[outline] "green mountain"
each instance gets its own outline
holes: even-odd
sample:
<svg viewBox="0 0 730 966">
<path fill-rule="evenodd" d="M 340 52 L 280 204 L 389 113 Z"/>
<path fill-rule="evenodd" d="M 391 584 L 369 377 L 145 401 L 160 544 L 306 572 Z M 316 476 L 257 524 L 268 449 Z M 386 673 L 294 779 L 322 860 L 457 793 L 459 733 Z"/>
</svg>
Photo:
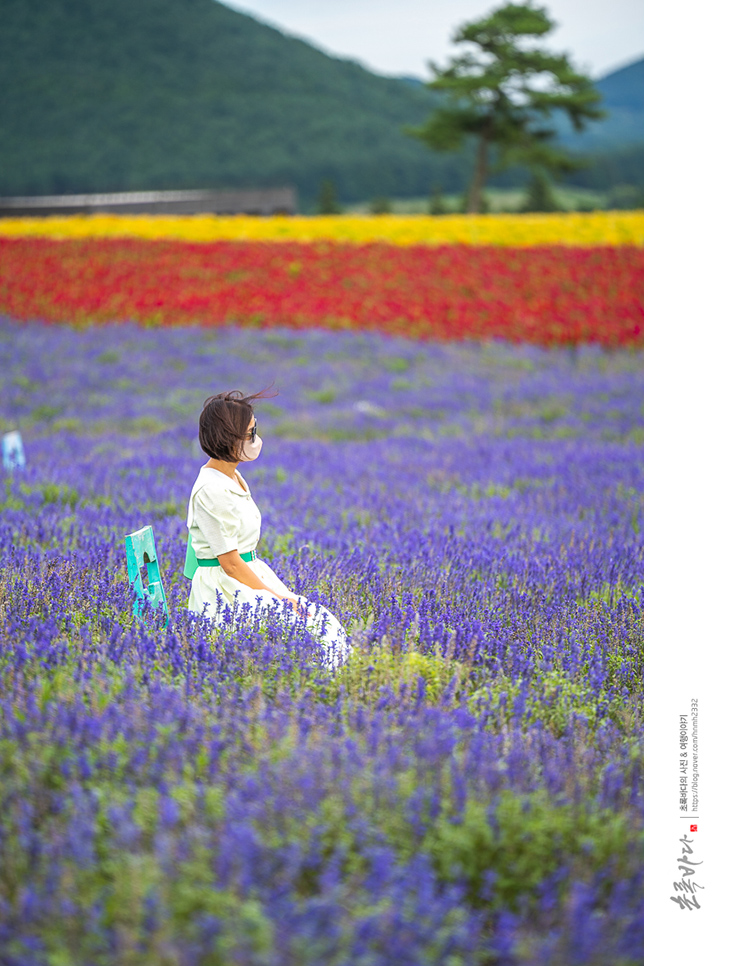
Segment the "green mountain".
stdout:
<svg viewBox="0 0 730 966">
<path fill-rule="evenodd" d="M 603 95 L 605 105 L 612 110 L 623 110 L 634 113 L 643 119 L 644 109 L 644 57 L 622 68 L 612 71 L 597 81 L 597 86 Z"/>
<path fill-rule="evenodd" d="M 589 123 L 584 131 L 577 134 L 571 131 L 568 124 L 561 119 L 558 125 L 563 143 L 576 150 L 610 150 L 625 149 L 630 145 L 643 144 L 644 134 L 644 61 L 642 57 L 637 61 L 606 75 L 595 82 L 595 86 L 603 98 L 601 106 L 608 114 L 603 120 Z"/>
<path fill-rule="evenodd" d="M 403 133 L 403 126 L 420 124 L 436 103 L 436 95 L 414 79 L 376 76 L 354 62 L 331 57 L 308 44 L 211 0 L 0 0 L 0 195 L 185 188 L 219 188 L 294 184 L 305 208 L 311 205 L 324 178 L 333 180 L 342 201 L 426 195 L 437 182 L 445 192 L 463 191 L 471 168 L 471 150 L 456 155 L 435 153 Z M 595 125 L 581 138 L 565 137 L 574 151 L 596 153 L 626 141 L 627 117 L 637 115 L 636 72 L 629 68 L 601 80 L 613 118 Z M 525 172 L 508 172 L 495 183 L 524 181 Z M 605 163 L 598 181 L 614 176 Z"/>
<path fill-rule="evenodd" d="M 435 181 L 451 191 L 462 188 L 468 167 L 468 156 L 437 155 L 401 132 L 404 125 L 420 123 L 434 105 L 433 93 L 403 80 L 376 76 L 353 62 L 330 57 L 306 43 L 210 0 L 0 0 L 0 195 L 167 188 L 238 187 L 293 183 L 305 201 L 315 196 L 323 179 L 334 179 L 342 200 L 427 193 Z"/>
<path fill-rule="evenodd" d="M 636 61 L 599 79 L 594 84 L 603 97 L 601 105 L 608 115 L 600 121 L 590 122 L 582 132 L 574 133 L 566 120 L 561 117 L 555 122 L 561 142 L 574 153 L 582 156 L 590 162 L 588 166 L 567 176 L 565 180 L 569 185 L 601 191 L 611 190 L 612 205 L 635 207 L 643 202 L 644 168 L 644 59 Z M 505 176 L 516 180 L 512 183 L 520 183 L 518 172 L 507 172 Z"/>
</svg>

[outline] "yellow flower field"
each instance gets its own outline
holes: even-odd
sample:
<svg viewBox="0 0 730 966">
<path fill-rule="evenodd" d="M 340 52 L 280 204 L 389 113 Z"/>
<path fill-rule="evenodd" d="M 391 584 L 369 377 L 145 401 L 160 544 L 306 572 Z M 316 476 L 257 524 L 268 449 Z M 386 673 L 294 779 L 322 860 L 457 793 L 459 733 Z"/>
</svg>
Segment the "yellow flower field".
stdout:
<svg viewBox="0 0 730 966">
<path fill-rule="evenodd" d="M 191 242 L 236 241 L 291 241 L 306 242 L 324 240 L 353 244 L 362 244 L 379 241 L 404 246 L 420 244 L 522 247 L 561 245 L 579 247 L 608 246 L 643 246 L 643 211 L 611 211 L 590 213 L 453 215 L 438 216 L 412 215 L 275 216 L 266 218 L 242 215 L 228 216 L 204 215 L 125 215 L 103 214 L 8 219 L 0 220 L 0 236 L 40 236 L 53 238 L 128 237 L 147 239 L 175 239 Z"/>
</svg>

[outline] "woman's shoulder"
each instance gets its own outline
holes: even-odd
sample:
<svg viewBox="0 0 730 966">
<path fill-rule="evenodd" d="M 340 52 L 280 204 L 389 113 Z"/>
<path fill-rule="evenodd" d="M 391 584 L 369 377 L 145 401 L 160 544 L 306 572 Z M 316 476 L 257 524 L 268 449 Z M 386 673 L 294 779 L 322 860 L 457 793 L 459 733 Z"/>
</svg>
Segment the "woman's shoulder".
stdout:
<svg viewBox="0 0 730 966">
<path fill-rule="evenodd" d="M 236 479 L 231 479 L 224 474 L 209 467 L 202 467 L 191 491 L 188 507 L 188 526 L 190 526 L 197 510 L 220 520 L 227 519 L 233 526 L 235 521 L 240 520 L 244 510 L 252 501 L 244 498 L 244 492 Z"/>
<path fill-rule="evenodd" d="M 218 500 L 223 499 L 234 492 L 231 483 L 233 481 L 228 481 L 223 474 L 208 467 L 203 467 L 200 472 L 192 488 L 191 498 L 203 496 L 214 497 Z"/>
</svg>

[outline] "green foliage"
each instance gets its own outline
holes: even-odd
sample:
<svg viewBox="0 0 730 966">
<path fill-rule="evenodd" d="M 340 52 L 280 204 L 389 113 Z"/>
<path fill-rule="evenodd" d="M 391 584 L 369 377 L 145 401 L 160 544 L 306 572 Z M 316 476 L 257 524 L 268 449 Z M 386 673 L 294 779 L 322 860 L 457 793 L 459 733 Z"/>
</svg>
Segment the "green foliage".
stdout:
<svg viewBox="0 0 730 966">
<path fill-rule="evenodd" d="M 456 693 L 466 684 L 469 669 L 465 664 L 437 654 L 425 654 L 413 649 L 404 652 L 394 651 L 386 641 L 381 641 L 369 647 L 356 649 L 332 682 L 331 691 L 333 698 L 343 688 L 349 699 L 368 704 L 376 704 L 382 697 L 382 688 L 388 688 L 397 694 L 414 695 L 419 688 L 419 679 L 423 679 L 427 701 L 438 701 L 450 685 L 454 684 Z"/>
<path fill-rule="evenodd" d="M 632 210 L 644 208 L 644 192 L 643 187 L 630 184 L 616 184 L 609 193 L 607 207 L 615 209 L 625 209 Z"/>
<path fill-rule="evenodd" d="M 42 404 L 34 409 L 30 414 L 31 421 L 45 422 L 49 422 L 58 414 L 63 411 L 61 406 L 54 406 L 47 404 Z"/>
<path fill-rule="evenodd" d="M 412 363 L 411 360 L 398 356 L 392 355 L 384 359 L 382 364 L 387 371 L 400 373 L 408 371 L 411 367 Z"/>
<path fill-rule="evenodd" d="M 330 388 L 326 388 L 319 390 L 313 390 L 306 393 L 307 397 L 321 403 L 326 404 L 334 402 L 337 397 L 337 390 Z"/>
<path fill-rule="evenodd" d="M 57 484 L 50 481 L 38 484 L 19 483 L 13 492 L 13 479 L 8 476 L 5 480 L 5 495 L 0 497 L 0 510 L 7 509 L 21 509 L 28 505 L 36 504 L 42 507 L 51 504 L 56 504 L 69 507 L 72 511 L 80 501 L 80 494 L 76 489 L 65 484 Z"/>
<path fill-rule="evenodd" d="M 435 216 L 446 214 L 447 211 L 440 185 L 434 185 L 429 198 L 428 213 Z"/>
<path fill-rule="evenodd" d="M 372 200 L 370 207 L 370 212 L 373 214 L 387 214 L 392 212 L 392 206 L 390 201 L 387 197 L 379 196 Z"/>
<path fill-rule="evenodd" d="M 104 364 L 116 364 L 120 358 L 119 353 L 113 350 L 106 350 L 97 357 L 97 362 Z"/>
<path fill-rule="evenodd" d="M 476 139 L 476 158 L 466 211 L 477 212 L 490 165 L 502 170 L 516 164 L 541 167 L 563 173 L 575 169 L 580 162 L 552 145 L 557 133 L 552 121 L 557 112 L 565 112 L 574 130 L 581 131 L 587 120 L 600 118 L 604 114 L 596 106 L 601 97 L 587 76 L 577 73 L 565 55 L 553 55 L 533 43 L 554 28 L 545 8 L 533 7 L 529 1 L 525 4 L 507 3 L 480 20 L 462 25 L 454 39 L 455 43 L 476 45 L 477 50 L 456 55 L 443 70 L 431 63 L 435 77 L 428 86 L 447 95 L 447 102 L 436 108 L 423 126 L 407 129 L 409 133 L 439 151 L 459 150 L 467 136 Z"/>
<path fill-rule="evenodd" d="M 337 199 L 337 191 L 334 182 L 330 179 L 325 179 L 322 183 L 320 187 L 318 202 L 318 213 L 326 215 L 337 214 L 341 213 L 341 208 Z"/>
<path fill-rule="evenodd" d="M 514 706 L 523 697 L 525 701 L 525 708 L 531 720 L 541 722 L 557 736 L 564 734 L 573 716 L 580 716 L 590 730 L 600 722 L 602 716 L 598 710 L 605 700 L 602 693 L 597 694 L 586 679 L 573 679 L 560 669 L 554 668 L 548 671 L 538 672 L 528 683 L 519 678 L 513 679 L 500 673 L 484 674 L 484 683 L 470 694 L 469 705 L 475 713 L 489 708 L 504 724 L 512 719 Z M 623 703 L 617 699 L 608 708 L 606 713 L 621 726 L 635 725 L 635 721 L 626 721 L 622 715 Z"/>
<path fill-rule="evenodd" d="M 473 210 L 474 213 L 483 214 L 487 213 L 491 210 L 489 200 L 486 192 L 482 191 L 477 195 L 476 205 Z M 470 197 L 470 191 L 465 191 L 462 196 L 459 203 L 458 210 L 462 213 L 469 211 Z"/>
<path fill-rule="evenodd" d="M 468 800 L 459 823 L 446 813 L 439 816 L 424 838 L 423 849 L 430 856 L 439 877 L 446 881 L 465 878 L 469 884 L 469 900 L 476 905 L 485 902 L 482 891 L 485 874 L 491 872 L 493 878 L 492 893 L 487 902 L 517 910 L 519 899 L 526 894 L 534 894 L 540 883 L 556 871 L 560 864 L 571 859 L 579 864 L 586 849 L 591 851 L 591 863 L 603 864 L 613 856 L 626 854 L 636 833 L 626 827 L 625 817 L 605 812 L 551 801 L 546 792 L 542 790 L 526 796 L 503 790 L 490 806 L 475 800 Z"/>
<path fill-rule="evenodd" d="M 365 767 L 346 785 L 328 784 L 318 801 L 297 808 L 304 744 L 322 740 L 315 732 L 305 739 L 296 725 L 276 732 L 266 728 L 265 704 L 276 699 L 274 692 L 227 737 L 226 759 L 235 763 L 240 782 L 263 767 L 273 770 L 291 798 L 291 807 L 281 810 L 276 799 L 262 802 L 255 821 L 262 845 L 273 851 L 308 841 L 315 830 L 323 846 L 323 861 L 336 850 L 346 874 L 354 881 L 369 870 L 363 847 L 369 841 L 389 846 L 403 859 L 426 855 L 440 883 L 465 882 L 469 907 L 515 910 L 536 900 L 541 885 L 562 867 L 572 870 L 568 882 L 608 867 L 616 880 L 630 873 L 641 845 L 640 831 L 624 810 L 612 811 L 596 806 L 594 795 L 602 773 L 574 772 L 574 794 L 554 799 L 544 787 L 528 792 L 473 784 L 460 766 L 464 781 L 460 789 L 446 761 L 405 767 L 385 792 L 379 771 Z M 94 863 L 67 863 L 62 875 L 79 911 L 102 898 L 102 922 L 127 937 L 143 935 L 148 899 L 167 911 L 151 940 L 150 960 L 118 959 L 123 962 L 154 962 L 172 935 L 193 938 L 196 918 L 210 913 L 220 920 L 220 954 L 205 962 L 226 966 L 234 952 L 248 962 L 265 964 L 273 939 L 273 926 L 254 897 L 217 885 L 212 841 L 227 812 L 230 789 L 225 782 L 226 768 L 211 763 L 209 745 L 202 739 L 199 753 L 185 761 L 170 757 L 164 792 L 177 808 L 177 820 L 168 820 L 163 834 L 187 847 L 174 850 L 174 875 L 155 857 L 155 839 L 161 832 L 161 790 L 144 782 L 135 787 L 129 784 L 138 750 L 134 736 L 106 732 L 89 753 L 90 780 L 98 806 L 92 823 Z M 383 686 L 398 693 L 401 708 L 413 701 L 423 678 L 426 702 L 439 702 L 454 678 L 463 682 L 465 667 L 442 656 L 393 651 L 386 641 L 352 655 L 356 663 L 325 685 L 313 678 L 296 682 L 294 694 L 310 688 L 323 700 L 367 707 L 381 699 Z M 74 820 L 72 803 L 61 815 L 53 805 L 56 793 L 66 788 L 75 750 L 59 746 L 46 732 L 30 732 L 25 742 L 0 741 L 0 771 L 8 787 L 35 787 L 35 828 L 61 830 Z M 73 666 L 35 669 L 39 708 L 73 706 L 80 696 Z M 62 958 L 69 948 L 95 962 L 95 937 L 82 932 L 83 915 L 71 915 L 43 926 L 43 938 Z M 28 851 L 18 847 L 17 824 L 12 811 L 6 817 L 7 845 L 0 873 L 0 893 L 11 896 L 30 875 Z M 83 699 L 99 710 L 130 693 L 129 671 L 112 665 L 87 679 Z M 122 847 L 114 834 L 119 808 L 128 804 L 138 833 L 133 847 Z M 316 895 L 321 887 L 321 865 L 302 870 L 296 887 L 300 896 Z M 531 702 L 549 703 L 549 690 L 569 683 L 549 673 L 531 685 Z M 154 743 L 162 758 L 177 739 L 174 725 L 158 723 Z M 362 753 L 368 740 L 344 709 L 344 738 Z M 626 758 L 640 761 L 639 746 L 628 740 Z M 508 749 L 495 764 L 496 771 L 508 771 Z M 461 766 L 464 749 L 457 745 L 449 756 Z M 209 728 L 219 731 L 215 713 L 209 711 Z M 360 818 L 356 834 L 349 819 L 354 813 Z M 591 733 L 587 726 L 584 746 L 591 747 Z M 144 688 L 140 669 L 134 689 Z"/>
<path fill-rule="evenodd" d="M 189 850 L 189 857 L 178 863 L 175 876 L 163 868 L 150 846 L 157 827 L 157 790 L 146 787 L 137 788 L 133 805 L 134 820 L 144 835 L 141 849 L 125 850 L 109 847 L 108 840 L 114 821 L 109 812 L 123 800 L 113 785 L 106 783 L 95 788 L 101 804 L 94 832 L 97 861 L 93 867 L 67 866 L 63 873 L 79 910 L 102 899 L 100 910 L 101 925 L 117 932 L 121 947 L 113 961 L 98 936 L 84 932 L 79 911 L 45 925 L 41 933 L 50 950 L 49 963 L 72 965 L 81 960 L 112 966 L 112 962 L 139 965 L 171 962 L 168 952 L 171 940 L 183 938 L 194 944 L 197 934 L 197 920 L 199 916 L 212 915 L 221 922 L 216 951 L 205 959 L 206 966 L 227 966 L 232 957 L 262 966 L 272 949 L 274 926 L 267 918 L 259 900 L 217 887 L 211 850 L 202 841 L 194 841 Z M 167 911 L 151 936 L 146 928 L 150 900 Z M 188 791 L 184 784 L 171 788 L 171 798 L 178 799 Z M 144 951 L 137 946 L 134 937 L 147 934 Z M 211 814 L 198 816 L 210 822 Z"/>
<path fill-rule="evenodd" d="M 527 187 L 526 198 L 523 208 L 524 212 L 553 212 L 559 210 L 559 205 L 553 193 L 550 180 L 545 172 L 539 171 L 534 172 Z"/>
</svg>

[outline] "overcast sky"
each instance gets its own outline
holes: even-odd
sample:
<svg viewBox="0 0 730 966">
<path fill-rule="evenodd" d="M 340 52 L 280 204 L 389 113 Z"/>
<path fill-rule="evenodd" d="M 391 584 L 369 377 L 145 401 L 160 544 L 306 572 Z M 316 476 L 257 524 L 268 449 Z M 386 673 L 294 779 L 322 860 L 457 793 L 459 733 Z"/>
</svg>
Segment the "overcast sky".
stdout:
<svg viewBox="0 0 730 966">
<path fill-rule="evenodd" d="M 449 42 L 455 28 L 464 22 L 478 18 L 501 4 L 487 0 L 325 0 L 220 0 L 229 6 L 251 14 L 289 33 L 304 38 L 329 54 L 355 59 L 376 73 L 430 78 L 426 61 L 434 60 L 441 66 L 455 49 Z M 596 77 L 643 55 L 643 0 L 542 0 L 558 27 L 544 39 L 551 50 L 571 53 L 576 67 Z"/>
</svg>

